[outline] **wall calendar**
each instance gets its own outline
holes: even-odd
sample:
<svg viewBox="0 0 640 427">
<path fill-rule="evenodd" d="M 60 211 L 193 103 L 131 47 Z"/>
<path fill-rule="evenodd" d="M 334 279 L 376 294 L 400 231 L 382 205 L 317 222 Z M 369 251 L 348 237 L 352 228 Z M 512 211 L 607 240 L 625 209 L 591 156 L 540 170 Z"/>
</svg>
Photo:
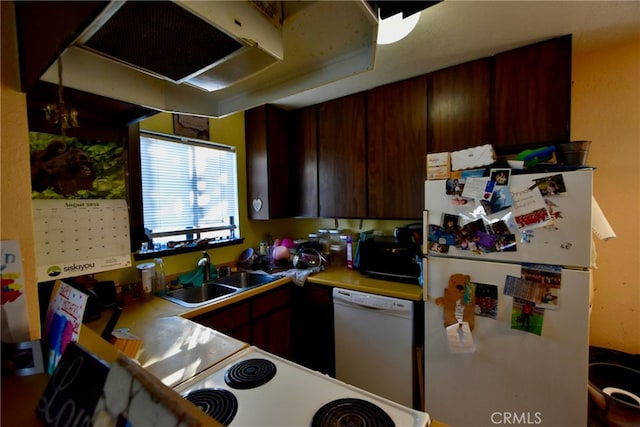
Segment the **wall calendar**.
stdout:
<svg viewBox="0 0 640 427">
<path fill-rule="evenodd" d="M 128 208 L 125 200 L 97 199 L 68 199 L 64 200 L 34 199 L 33 206 L 34 234 L 36 258 L 36 274 L 39 282 L 89 274 L 132 266 Z"/>
</svg>

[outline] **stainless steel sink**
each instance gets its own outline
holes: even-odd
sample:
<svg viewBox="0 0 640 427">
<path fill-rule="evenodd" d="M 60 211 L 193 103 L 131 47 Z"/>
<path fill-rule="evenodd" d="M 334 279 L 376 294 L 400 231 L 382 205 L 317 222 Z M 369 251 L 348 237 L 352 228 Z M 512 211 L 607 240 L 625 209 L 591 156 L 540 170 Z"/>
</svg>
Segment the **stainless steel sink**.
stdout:
<svg viewBox="0 0 640 427">
<path fill-rule="evenodd" d="M 200 287 L 191 287 L 174 290 L 167 293 L 163 298 L 186 307 L 198 307 L 249 289 L 269 283 L 279 278 L 271 275 L 247 272 L 238 272 L 222 278 L 216 278 L 209 282 L 205 283 Z"/>
<path fill-rule="evenodd" d="M 232 273 L 231 275 L 215 279 L 213 281 L 218 284 L 222 284 L 234 287 L 235 288 L 246 289 L 269 283 L 278 279 L 278 278 L 272 275 L 248 272 L 243 271 L 243 272 Z"/>
<path fill-rule="evenodd" d="M 193 287 L 183 288 L 171 291 L 162 297 L 185 307 L 196 307 L 202 305 L 238 292 L 241 291 L 237 288 L 217 283 L 206 283 L 199 287 Z"/>
</svg>

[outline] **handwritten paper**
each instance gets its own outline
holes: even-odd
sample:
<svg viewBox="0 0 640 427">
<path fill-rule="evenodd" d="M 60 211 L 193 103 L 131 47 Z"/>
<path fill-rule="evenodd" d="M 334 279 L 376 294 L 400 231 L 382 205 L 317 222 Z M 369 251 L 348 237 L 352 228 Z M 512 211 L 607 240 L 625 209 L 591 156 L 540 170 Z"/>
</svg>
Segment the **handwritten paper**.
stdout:
<svg viewBox="0 0 640 427">
<path fill-rule="evenodd" d="M 71 343 L 65 352 L 51 378 L 36 408 L 36 414 L 45 426 L 80 426 L 101 425 L 92 421 L 93 414 L 103 390 L 104 385 L 109 372 L 109 365 L 84 349 L 76 343 Z"/>
<path fill-rule="evenodd" d="M 495 181 L 490 181 L 489 178 L 484 177 L 482 178 L 467 178 L 465 184 L 462 194 L 462 197 L 471 199 L 480 200 L 484 200 L 488 201 L 491 200 L 495 185 Z"/>
<path fill-rule="evenodd" d="M 540 192 L 536 186 L 532 189 L 526 188 L 511 190 L 511 193 L 513 201 L 512 212 L 518 228 L 521 232 L 538 228 L 542 228 L 551 222 L 551 217 L 546 204 Z"/>
<path fill-rule="evenodd" d="M 447 340 L 450 352 L 453 353 L 470 353 L 475 352 L 475 346 L 471 332 L 471 330 L 468 322 L 460 322 L 446 327 Z"/>
</svg>

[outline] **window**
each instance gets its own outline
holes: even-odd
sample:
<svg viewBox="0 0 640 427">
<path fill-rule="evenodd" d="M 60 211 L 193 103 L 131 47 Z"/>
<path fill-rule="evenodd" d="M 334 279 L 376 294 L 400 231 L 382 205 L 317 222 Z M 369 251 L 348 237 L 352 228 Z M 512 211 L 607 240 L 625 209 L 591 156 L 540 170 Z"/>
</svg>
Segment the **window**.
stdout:
<svg viewBox="0 0 640 427">
<path fill-rule="evenodd" d="M 235 147 L 144 131 L 140 133 L 140 169 L 142 188 L 142 217 L 145 233 L 152 236 L 156 248 L 175 247 L 185 246 L 207 238 L 211 242 L 226 242 L 235 240 L 239 233 L 236 223 L 238 216 L 237 164 Z"/>
</svg>

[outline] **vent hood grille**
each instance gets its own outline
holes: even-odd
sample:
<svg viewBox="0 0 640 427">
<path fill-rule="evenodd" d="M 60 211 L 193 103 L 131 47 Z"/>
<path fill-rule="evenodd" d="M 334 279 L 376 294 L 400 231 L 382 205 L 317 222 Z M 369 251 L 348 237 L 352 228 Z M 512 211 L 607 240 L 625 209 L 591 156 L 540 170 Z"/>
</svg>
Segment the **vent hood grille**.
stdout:
<svg viewBox="0 0 640 427">
<path fill-rule="evenodd" d="M 192 76 L 201 72 L 231 54 L 243 48 L 243 44 L 172 2 L 166 1 L 156 2 L 135 1 L 124 3 L 105 24 L 100 27 L 83 45 L 96 52 L 179 83 Z"/>
<path fill-rule="evenodd" d="M 248 1 L 228 2 L 158 1 L 131 1 L 111 1 L 100 15 L 75 42 L 74 46 L 149 75 L 178 84 L 184 83 L 208 92 L 226 88 L 261 71 L 267 67 L 282 60 L 282 36 L 278 16 L 268 14 L 256 3 Z M 282 10 L 274 7 L 277 12 Z"/>
<path fill-rule="evenodd" d="M 62 54 L 65 87 L 163 111 L 201 116 L 220 117 L 310 90 L 374 68 L 377 18 L 364 0 L 342 2 L 324 1 L 246 0 L 236 1 L 202 1 L 188 0 L 154 1 L 112 0 L 85 20 L 83 26 L 73 33 L 79 35 L 68 44 Z M 58 83 L 57 67 L 53 63 L 40 78 L 45 82 Z M 208 49 L 220 49 L 227 45 L 224 50 L 211 53 Z M 212 41 L 221 34 L 223 41 Z M 243 46 L 234 51 L 236 42 Z"/>
</svg>

